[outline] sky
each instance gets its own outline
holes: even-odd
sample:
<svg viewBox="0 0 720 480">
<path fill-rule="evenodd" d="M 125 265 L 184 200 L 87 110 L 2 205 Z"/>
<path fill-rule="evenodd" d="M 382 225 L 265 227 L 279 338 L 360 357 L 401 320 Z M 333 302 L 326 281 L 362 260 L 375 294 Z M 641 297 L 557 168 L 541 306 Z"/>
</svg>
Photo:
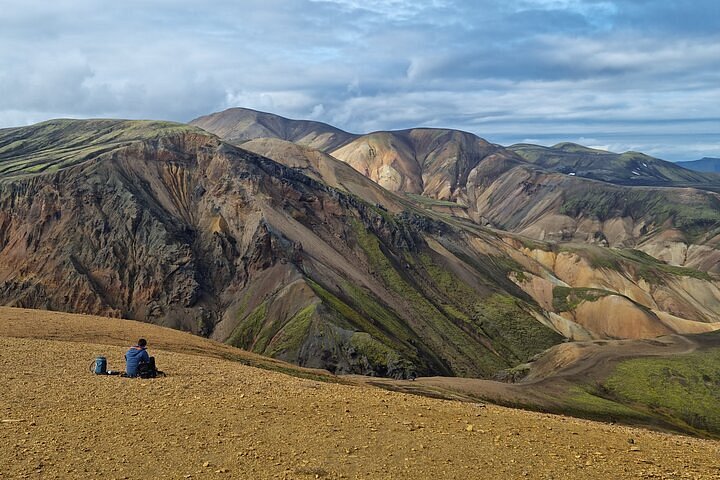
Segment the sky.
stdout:
<svg viewBox="0 0 720 480">
<path fill-rule="evenodd" d="M 94 117 L 166 119 L 183 122 L 237 105 L 301 119 L 316 119 L 355 133 L 422 126 L 459 128 L 504 145 L 521 142 L 549 145 L 565 140 L 614 151 L 637 150 L 669 160 L 691 160 L 706 156 L 720 157 L 720 0 L 685 0 L 243 0 L 0 0 L 0 127 L 19 126 L 59 117 L 83 118 Z"/>
</svg>

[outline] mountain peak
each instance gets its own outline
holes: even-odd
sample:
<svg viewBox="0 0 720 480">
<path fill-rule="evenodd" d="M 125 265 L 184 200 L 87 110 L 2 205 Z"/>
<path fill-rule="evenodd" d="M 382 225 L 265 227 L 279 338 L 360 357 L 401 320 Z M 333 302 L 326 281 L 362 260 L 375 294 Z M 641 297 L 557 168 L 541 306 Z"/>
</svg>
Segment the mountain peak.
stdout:
<svg viewBox="0 0 720 480">
<path fill-rule="evenodd" d="M 335 149 L 353 139 L 356 136 L 325 123 L 309 120 L 296 120 L 265 112 L 239 107 L 235 107 L 227 110 L 200 117 L 191 121 L 189 124 L 202 128 L 219 136 L 228 142 L 237 144 L 256 138 L 277 138 L 323 150 Z"/>
<path fill-rule="evenodd" d="M 555 149 L 570 153 L 609 153 L 605 150 L 596 149 L 575 143 L 571 142 L 561 142 L 556 144 L 549 148 Z"/>
</svg>

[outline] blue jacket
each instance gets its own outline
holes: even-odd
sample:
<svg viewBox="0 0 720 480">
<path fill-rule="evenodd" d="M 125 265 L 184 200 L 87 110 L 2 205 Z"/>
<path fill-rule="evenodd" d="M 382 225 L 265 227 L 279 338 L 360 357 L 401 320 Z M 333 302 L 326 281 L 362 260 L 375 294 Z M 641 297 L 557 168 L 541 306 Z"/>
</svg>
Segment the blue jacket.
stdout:
<svg viewBox="0 0 720 480">
<path fill-rule="evenodd" d="M 149 355 L 145 347 L 134 346 L 129 349 L 125 355 L 126 363 L 126 375 L 132 377 L 137 376 L 137 370 L 139 363 L 144 362 L 149 362 Z"/>
</svg>

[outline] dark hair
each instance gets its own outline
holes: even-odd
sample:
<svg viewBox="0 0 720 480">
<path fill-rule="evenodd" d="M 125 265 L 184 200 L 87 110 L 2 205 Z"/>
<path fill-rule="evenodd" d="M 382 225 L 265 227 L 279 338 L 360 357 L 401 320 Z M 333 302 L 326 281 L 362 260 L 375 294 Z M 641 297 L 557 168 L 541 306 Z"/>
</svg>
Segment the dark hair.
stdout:
<svg viewBox="0 0 720 480">
<path fill-rule="evenodd" d="M 138 342 L 138 346 L 143 347 L 145 347 L 147 344 L 147 340 L 143 338 L 140 338 Z"/>
</svg>

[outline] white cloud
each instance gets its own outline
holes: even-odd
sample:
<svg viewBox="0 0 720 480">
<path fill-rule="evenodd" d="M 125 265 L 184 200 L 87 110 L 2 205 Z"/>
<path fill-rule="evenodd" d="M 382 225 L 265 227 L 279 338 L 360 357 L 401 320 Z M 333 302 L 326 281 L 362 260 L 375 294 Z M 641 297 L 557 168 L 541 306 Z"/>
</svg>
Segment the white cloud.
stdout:
<svg viewBox="0 0 720 480">
<path fill-rule="evenodd" d="M 577 142 L 582 145 L 586 145 L 589 148 L 597 150 L 609 151 L 609 152 L 613 151 L 613 147 L 610 145 L 588 145 L 581 142 Z M 616 152 L 619 150 L 615 150 Z"/>
<path fill-rule="evenodd" d="M 312 110 L 309 116 L 310 119 L 316 119 L 321 118 L 325 111 L 323 104 L 316 104 L 318 105 L 313 106 Z"/>
<path fill-rule="evenodd" d="M 658 0 L 639 8 L 633 0 L 442 1 L 372 0 L 215 0 L 203 3 L 186 0 L 99 2 L 92 0 L 25 1 L 4 3 L 0 24 L 0 125 L 7 126 L 60 116 L 89 117 L 161 118 L 183 121 L 231 106 L 246 106 L 297 118 L 315 118 L 355 132 L 422 125 L 462 128 L 495 139 L 518 141 L 527 138 L 567 140 L 584 137 L 593 145 L 646 148 L 673 156 L 705 146 L 716 157 L 720 111 L 720 34 L 699 21 L 716 13 L 718 4 L 703 0 L 687 4 Z M 674 22 L 665 20 L 672 11 Z"/>
<path fill-rule="evenodd" d="M 419 0 L 415 1 L 401 0 L 310 0 L 314 3 L 326 3 L 335 4 L 351 11 L 361 10 L 385 16 L 386 18 L 397 19 L 407 19 L 418 15 L 427 10 L 448 7 L 451 2 L 440 0 Z"/>
</svg>

